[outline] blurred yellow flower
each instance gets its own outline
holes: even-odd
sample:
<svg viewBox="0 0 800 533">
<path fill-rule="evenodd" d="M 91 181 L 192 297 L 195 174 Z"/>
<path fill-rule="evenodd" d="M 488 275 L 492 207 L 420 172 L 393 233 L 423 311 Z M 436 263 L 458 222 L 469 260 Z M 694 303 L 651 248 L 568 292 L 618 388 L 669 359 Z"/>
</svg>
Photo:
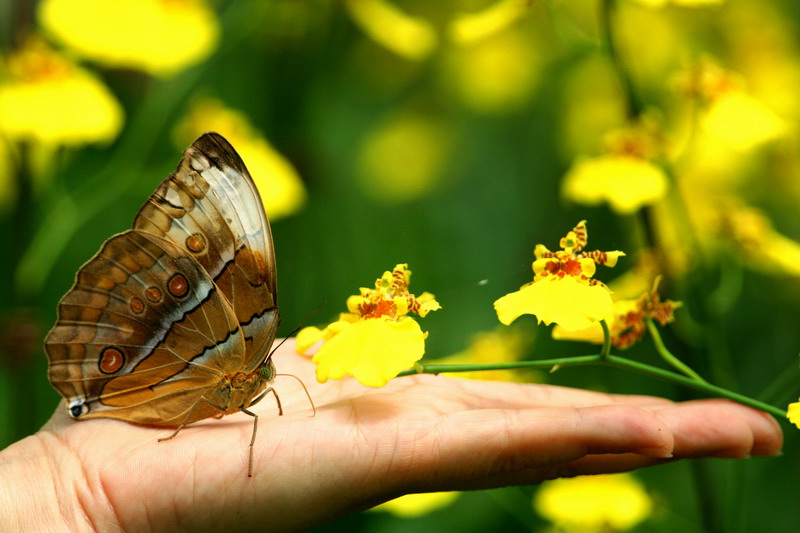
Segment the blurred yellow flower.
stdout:
<svg viewBox="0 0 800 533">
<path fill-rule="evenodd" d="M 438 40 L 436 33 L 431 23 L 420 17 L 414 17 L 405 13 L 387 0 L 345 0 L 345 6 L 354 22 L 373 40 L 394 53 L 411 60 L 420 60 L 426 58 L 436 48 Z"/>
<path fill-rule="evenodd" d="M 447 125 L 431 116 L 426 116 L 419 112 L 406 111 L 392 116 L 368 133 L 362 144 L 357 162 L 357 179 L 363 191 L 375 199 L 389 203 L 401 203 L 418 199 L 436 187 L 442 179 L 452 146 L 452 135 Z"/>
<path fill-rule="evenodd" d="M 436 360 L 436 364 L 482 364 L 511 363 L 521 361 L 529 349 L 532 339 L 520 330 L 515 328 L 500 327 L 493 330 L 480 332 L 472 336 L 469 344 L 464 351 Z M 533 372 L 528 369 L 517 369 L 513 370 L 496 370 L 461 372 L 457 373 L 457 377 L 469 379 L 522 382 L 539 381 Z"/>
<path fill-rule="evenodd" d="M 529 35 L 518 29 L 508 29 L 467 45 L 450 48 L 445 58 L 445 66 L 442 70 L 443 82 L 462 103 L 471 109 L 482 113 L 495 114 L 510 112 L 520 108 L 528 99 L 539 80 L 544 61 Z"/>
<path fill-rule="evenodd" d="M 387 271 L 376 281 L 374 289 L 360 288 L 360 294 L 349 297 L 347 301 L 348 313 L 342 313 L 339 319 L 321 330 L 315 327 L 304 328 L 297 334 L 296 347 L 298 353 L 305 353 L 320 340 L 325 342 L 313 356 L 312 360 L 317 366 L 316 373 L 318 382 L 323 383 L 330 379 L 339 379 L 349 374 L 365 385 L 376 387 L 383 386 L 400 372 L 413 366 L 424 354 L 424 341 L 427 335 L 408 313 L 414 313 L 423 318 L 430 311 L 438 310 L 440 306 L 432 294 L 426 292 L 416 297 L 408 291 L 411 273 L 406 264 L 398 264 L 391 272 Z"/>
<path fill-rule="evenodd" d="M 652 513 L 653 503 L 644 486 L 632 475 L 623 473 L 565 478 L 545 482 L 535 493 L 533 503 L 535 509 L 538 514 L 551 522 L 562 532 L 602 532 L 630 530 L 640 523 L 648 519 Z"/>
<path fill-rule="evenodd" d="M 800 276 L 800 243 L 785 236 L 774 230 L 769 219 L 761 210 L 750 207 L 740 207 L 730 210 L 725 214 L 720 231 L 722 235 L 732 238 L 751 267 L 767 273 L 794 276 Z"/>
<path fill-rule="evenodd" d="M 433 21 L 406 13 L 390 0 L 345 0 L 344 4 L 352 20 L 368 36 L 375 42 L 398 55 L 411 60 L 423 60 L 429 57 L 439 45 L 439 36 Z M 530 0 L 499 0 L 489 6 L 474 12 L 457 12 L 453 18 L 445 23 L 446 37 L 458 46 L 474 44 L 485 38 L 499 33 L 507 29 L 530 10 Z"/>
<path fill-rule="evenodd" d="M 605 318 L 611 312 L 612 300 L 608 288 L 593 277 L 597 264 L 613 267 L 624 253 L 619 251 L 607 252 L 596 251 L 588 252 L 582 251 L 588 240 L 585 220 L 581 222 L 560 241 L 561 250 L 552 252 L 539 243 L 534 250 L 536 259 L 533 264 L 534 281 L 524 286 L 518 291 L 506 295 L 495 301 L 494 307 L 500 321 L 507 325 L 523 314 L 533 314 L 540 323 L 556 323 L 566 330 L 582 330 Z"/>
<path fill-rule="evenodd" d="M 721 29 L 726 33 L 726 58 L 748 81 L 748 91 L 782 117 L 790 121 L 795 120 L 800 114 L 800 101 L 797 97 L 795 88 L 800 86 L 800 63 L 797 58 L 800 53 L 795 35 L 794 17 L 788 17 L 780 3 L 771 3 L 755 0 L 731 2 L 720 19 Z"/>
<path fill-rule="evenodd" d="M 764 183 L 764 159 L 751 152 L 767 142 L 788 140 L 793 127 L 743 90 L 744 82 L 742 76 L 721 67 L 711 59 L 705 58 L 691 64 L 681 72 L 677 86 L 686 98 L 687 106 L 682 144 L 685 148 L 676 169 L 676 187 L 685 206 L 689 220 L 681 222 L 681 217 L 674 217 L 674 209 L 659 204 L 654 211 L 658 239 L 670 253 L 663 258 L 673 269 L 673 273 L 689 266 L 697 258 L 696 245 L 713 249 L 721 244 L 733 244 L 751 267 L 773 274 L 796 276 L 800 273 L 800 243 L 775 231 L 765 214 L 746 206 L 744 199 Z M 786 198 L 797 195 L 796 167 L 784 156 L 779 156 L 782 164 L 772 164 L 769 169 L 770 191 Z M 786 142 L 774 143 L 769 152 L 771 156 L 786 150 Z M 693 246 L 687 243 L 684 234 L 696 227 Z M 747 109 L 751 103 L 757 111 L 750 113 Z"/>
<path fill-rule="evenodd" d="M 787 416 L 790 422 L 799 428 L 800 428 L 800 401 L 789 404 L 787 411 Z"/>
<path fill-rule="evenodd" d="M 115 98 L 102 82 L 90 73 L 48 47 L 40 40 L 31 38 L 22 48 L 9 56 L 6 61 L 6 71 L 0 81 L 0 133 L 10 139 L 36 141 L 43 143 L 73 145 L 95 142 L 109 141 L 116 137 L 123 124 L 123 110 Z"/>
<path fill-rule="evenodd" d="M 662 7 L 669 4 L 685 7 L 702 7 L 720 5 L 726 2 L 726 0 L 635 0 L 641 4 L 650 7 Z"/>
<path fill-rule="evenodd" d="M 703 131 L 713 139 L 737 150 L 745 151 L 779 138 L 787 132 L 787 123 L 758 99 L 743 90 L 744 83 L 740 75 L 722 68 L 708 57 L 693 63 L 678 76 L 677 82 L 679 90 L 691 99 L 696 99 L 703 109 L 700 122 Z"/>
<path fill-rule="evenodd" d="M 263 135 L 252 126 L 244 113 L 226 107 L 217 100 L 208 98 L 195 101 L 184 118 L 176 127 L 175 132 L 176 145 L 184 146 L 199 135 L 207 131 L 217 131 L 230 141 L 245 162 L 260 192 L 263 204 L 268 215 L 273 221 L 297 212 L 306 200 L 306 189 L 298 173 L 291 163 L 273 148 Z"/>
<path fill-rule="evenodd" d="M 578 159 L 566 174 L 562 187 L 562 193 L 564 197 L 575 202 L 590 205 L 596 205 L 606 201 L 619 214 L 630 214 L 644 206 L 653 204 L 664 197 L 668 188 L 668 179 L 664 171 L 651 160 L 662 152 L 661 144 L 663 143 L 654 121 L 645 117 L 639 124 L 612 131 L 605 139 L 606 153 L 597 157 Z"/>
<path fill-rule="evenodd" d="M 448 506 L 454 502 L 460 494 L 460 492 L 437 492 L 431 493 L 409 494 L 391 500 L 370 509 L 374 511 L 385 511 L 402 518 L 411 518 L 418 517 Z"/>
<path fill-rule="evenodd" d="M 472 44 L 484 38 L 499 33 L 521 18 L 525 14 L 530 11 L 532 3 L 528 0 L 499 0 L 480 10 L 472 13 L 459 13 L 449 25 L 448 34 L 452 41 L 460 45 Z"/>
<path fill-rule="evenodd" d="M 781 137 L 785 133 L 787 125 L 782 119 L 759 100 L 741 91 L 730 90 L 713 101 L 702 120 L 702 126 L 708 134 L 736 149 L 744 151 Z"/>
<path fill-rule="evenodd" d="M 597 205 L 604 201 L 608 202 L 613 210 L 621 214 L 630 214 L 642 207 L 656 202 L 666 195 L 668 183 L 667 176 L 660 167 L 646 160 L 628 156 L 614 155 L 580 159 L 573 164 L 564 179 L 562 190 L 564 197 L 575 202 L 587 205 Z"/>
<path fill-rule="evenodd" d="M 38 16 L 41 24 L 51 35 L 86 58 L 108 66 L 137 69 L 155 75 L 169 75 L 206 58 L 216 46 L 219 30 L 216 16 L 205 0 L 43 0 L 39 6 Z"/>
</svg>

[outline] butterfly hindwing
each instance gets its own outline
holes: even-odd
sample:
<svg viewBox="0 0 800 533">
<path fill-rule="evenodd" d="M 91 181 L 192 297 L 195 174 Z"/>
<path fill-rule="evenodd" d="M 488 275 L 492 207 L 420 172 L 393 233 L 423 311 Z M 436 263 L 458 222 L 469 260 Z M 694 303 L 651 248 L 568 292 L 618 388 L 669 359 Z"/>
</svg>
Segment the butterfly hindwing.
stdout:
<svg viewBox="0 0 800 533">
<path fill-rule="evenodd" d="M 79 418 L 110 417 L 151 425 L 173 426 L 184 422 L 188 412 L 205 392 L 216 385 L 223 374 L 242 367 L 245 357 L 245 338 L 231 306 L 200 263 L 170 241 L 142 231 L 130 230 L 107 240 L 100 251 L 79 270 L 75 283 L 59 304 L 57 322 L 44 343 L 50 360 L 50 380 L 68 401 L 72 415 Z M 214 415 L 216 410 L 206 405 L 198 407 L 194 420 Z"/>
</svg>

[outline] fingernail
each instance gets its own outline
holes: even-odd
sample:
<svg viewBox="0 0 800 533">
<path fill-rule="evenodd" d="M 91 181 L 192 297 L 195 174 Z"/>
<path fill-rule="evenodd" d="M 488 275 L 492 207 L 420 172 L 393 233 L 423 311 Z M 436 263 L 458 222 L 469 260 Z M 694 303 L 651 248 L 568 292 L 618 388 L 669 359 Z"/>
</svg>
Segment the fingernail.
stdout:
<svg viewBox="0 0 800 533">
<path fill-rule="evenodd" d="M 765 457 L 782 457 L 784 454 L 782 448 L 776 448 L 773 446 L 765 446 L 761 447 L 755 446 L 751 451 L 752 456 Z"/>
<path fill-rule="evenodd" d="M 634 450 L 633 449 L 633 453 L 650 457 L 661 458 L 669 459 L 673 457 L 673 453 L 665 447 L 661 446 L 652 446 L 650 447 L 641 447 Z"/>
<path fill-rule="evenodd" d="M 749 450 L 741 448 L 730 448 L 726 449 L 718 450 L 709 455 L 719 458 L 742 459 L 747 459 L 751 458 L 751 454 Z"/>
</svg>

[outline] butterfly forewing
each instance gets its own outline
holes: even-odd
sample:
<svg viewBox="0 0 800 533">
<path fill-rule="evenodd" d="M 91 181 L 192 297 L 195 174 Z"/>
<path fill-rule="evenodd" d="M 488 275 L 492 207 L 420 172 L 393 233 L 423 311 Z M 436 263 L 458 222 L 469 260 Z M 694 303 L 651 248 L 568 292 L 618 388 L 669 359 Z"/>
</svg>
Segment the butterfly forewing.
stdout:
<svg viewBox="0 0 800 533">
<path fill-rule="evenodd" d="M 252 371 L 263 362 L 274 339 L 279 321 L 275 262 L 271 233 L 258 192 L 242 160 L 228 142 L 217 134 L 209 133 L 201 137 L 187 149 L 176 171 L 165 179 L 141 209 L 134 222 L 134 228 L 161 236 L 174 242 L 200 263 L 231 304 L 246 340 L 247 352 L 244 369 Z"/>
</svg>

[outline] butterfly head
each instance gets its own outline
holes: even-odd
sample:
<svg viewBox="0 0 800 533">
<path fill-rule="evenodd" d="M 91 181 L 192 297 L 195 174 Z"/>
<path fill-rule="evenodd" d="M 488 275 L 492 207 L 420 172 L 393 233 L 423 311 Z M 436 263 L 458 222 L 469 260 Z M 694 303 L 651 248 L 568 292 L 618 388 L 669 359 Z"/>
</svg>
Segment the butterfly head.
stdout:
<svg viewBox="0 0 800 533">
<path fill-rule="evenodd" d="M 272 382 L 276 374 L 276 370 L 271 358 L 271 357 L 259 366 L 257 371 L 259 376 L 262 380 L 267 383 Z"/>
</svg>

